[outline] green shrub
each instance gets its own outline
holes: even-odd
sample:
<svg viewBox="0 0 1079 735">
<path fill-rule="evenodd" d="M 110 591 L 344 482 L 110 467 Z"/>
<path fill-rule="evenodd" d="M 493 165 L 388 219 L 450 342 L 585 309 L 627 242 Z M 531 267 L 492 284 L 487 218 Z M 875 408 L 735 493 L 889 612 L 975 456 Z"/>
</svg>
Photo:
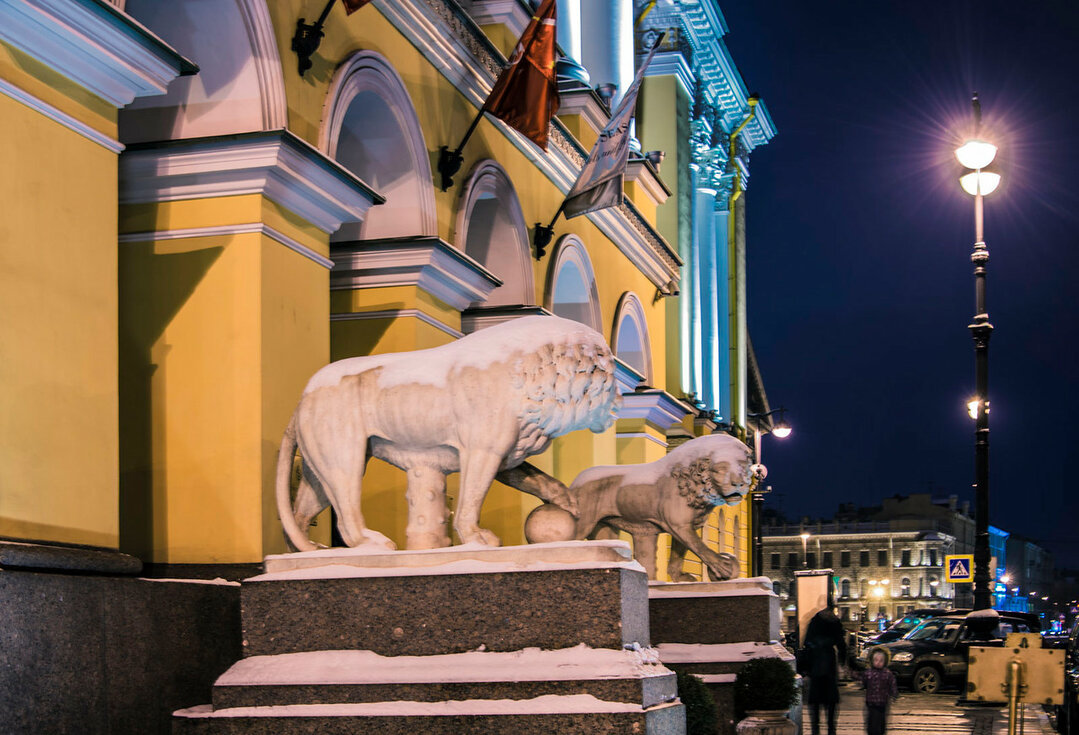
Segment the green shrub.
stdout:
<svg viewBox="0 0 1079 735">
<path fill-rule="evenodd" d="M 787 710 L 798 701 L 798 693 L 793 668 L 785 661 L 772 657 L 752 659 L 745 663 L 737 675 L 735 683 L 735 706 L 739 718 L 743 718 L 748 710 Z"/>
<path fill-rule="evenodd" d="M 696 676 L 679 671 L 676 675 L 678 695 L 684 705 L 686 713 L 686 735 L 714 735 L 717 731 L 717 721 L 714 698 L 704 683 Z"/>
</svg>

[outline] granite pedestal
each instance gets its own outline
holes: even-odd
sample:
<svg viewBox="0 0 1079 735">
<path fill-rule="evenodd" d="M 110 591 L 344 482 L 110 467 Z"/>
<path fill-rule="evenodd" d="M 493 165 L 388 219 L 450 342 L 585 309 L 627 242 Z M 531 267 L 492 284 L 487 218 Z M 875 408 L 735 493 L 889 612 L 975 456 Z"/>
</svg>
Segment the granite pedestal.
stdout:
<svg viewBox="0 0 1079 735">
<path fill-rule="evenodd" d="M 649 591 L 650 637 L 664 665 L 675 670 L 696 675 L 707 685 L 716 702 L 718 735 L 734 735 L 737 722 L 733 697 L 735 676 L 747 660 L 760 657 L 777 657 L 794 665 L 793 656 L 778 642 L 780 635 L 780 606 L 769 579 L 764 577 L 704 583 L 651 583 Z"/>
<path fill-rule="evenodd" d="M 512 733 L 520 735 L 556 732 L 684 734 L 684 709 L 678 700 L 674 676 L 649 645 L 647 578 L 622 541 L 556 543 L 506 549 L 471 548 L 370 555 L 331 550 L 267 558 L 267 573 L 242 582 L 243 658 L 216 681 L 211 704 L 176 712 L 174 733 L 457 733 Z"/>
</svg>

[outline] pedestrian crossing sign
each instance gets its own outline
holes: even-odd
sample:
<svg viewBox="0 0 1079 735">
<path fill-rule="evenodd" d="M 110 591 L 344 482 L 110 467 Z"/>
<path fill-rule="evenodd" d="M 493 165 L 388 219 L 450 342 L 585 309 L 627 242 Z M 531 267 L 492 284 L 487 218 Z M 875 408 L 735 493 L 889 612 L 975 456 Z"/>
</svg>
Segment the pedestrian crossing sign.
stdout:
<svg viewBox="0 0 1079 735">
<path fill-rule="evenodd" d="M 954 583 L 969 583 L 973 582 L 973 577 L 974 563 L 972 554 L 964 554 L 962 555 L 948 555 L 945 557 L 946 575 L 946 581 Z"/>
</svg>

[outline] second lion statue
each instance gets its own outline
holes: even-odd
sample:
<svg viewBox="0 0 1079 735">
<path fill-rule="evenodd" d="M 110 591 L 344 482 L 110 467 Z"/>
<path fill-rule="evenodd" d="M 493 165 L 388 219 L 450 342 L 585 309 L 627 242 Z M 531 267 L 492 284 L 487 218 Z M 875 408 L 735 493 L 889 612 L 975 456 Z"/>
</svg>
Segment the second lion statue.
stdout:
<svg viewBox="0 0 1079 735">
<path fill-rule="evenodd" d="M 686 549 L 698 555 L 715 580 L 731 579 L 740 575 L 737 558 L 730 554 L 714 552 L 705 545 L 697 532 L 715 505 L 739 503 L 745 494 L 753 489 L 756 478 L 752 471 L 750 450 L 744 443 L 727 434 L 715 434 L 695 438 L 681 445 L 659 460 L 644 464 L 594 467 L 581 472 L 568 488 L 577 505 L 576 539 L 592 537 L 612 529 L 629 533 L 633 538 L 634 556 L 645 568 L 650 578 L 656 579 L 656 545 L 659 532 L 671 533 L 672 545 L 668 573 L 671 581 L 695 581 L 681 569 Z"/>
<path fill-rule="evenodd" d="M 483 329 L 449 344 L 427 350 L 352 358 L 331 363 L 311 377 L 285 432 L 279 453 L 276 486 L 278 512 L 288 538 L 299 551 L 316 549 L 305 532 L 314 516 L 331 504 L 337 513 L 339 531 L 348 547 L 375 542 L 394 548 L 390 539 L 366 527 L 361 510 L 363 475 L 369 456 L 379 458 L 407 472 L 408 521 L 405 536 L 410 549 L 440 548 L 451 544 L 446 522 L 445 476 L 453 471 L 462 473 L 453 526 L 463 543 L 500 544 L 496 535 L 478 526 L 480 509 L 493 479 L 501 471 L 518 467 L 528 457 L 543 451 L 554 437 L 585 427 L 599 433 L 610 427 L 621 401 L 614 378 L 614 358 L 602 335 L 579 323 L 552 316 L 526 317 Z M 293 503 L 290 498 L 292 466 L 298 448 L 303 474 Z M 571 501 L 557 494 L 542 496 L 575 511 Z"/>
</svg>

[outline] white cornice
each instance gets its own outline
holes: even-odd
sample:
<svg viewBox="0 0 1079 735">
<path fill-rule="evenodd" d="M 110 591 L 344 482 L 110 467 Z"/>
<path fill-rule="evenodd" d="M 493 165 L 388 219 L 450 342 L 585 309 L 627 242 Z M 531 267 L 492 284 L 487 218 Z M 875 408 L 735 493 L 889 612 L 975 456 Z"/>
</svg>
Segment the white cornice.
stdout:
<svg viewBox="0 0 1079 735">
<path fill-rule="evenodd" d="M 191 73 L 197 69 L 157 37 L 120 10 L 96 0 L 3 0 L 0 4 L 0 39 L 19 49 L 118 108 L 128 104 L 137 97 L 163 94 L 171 80 L 184 73 Z"/>
<path fill-rule="evenodd" d="M 680 52 L 670 51 L 655 54 L 645 73 L 645 77 L 674 76 L 683 92 L 690 100 L 694 100 L 694 92 L 696 84 L 696 76 Z"/>
<path fill-rule="evenodd" d="M 632 393 L 644 380 L 645 377 L 616 356 L 615 361 L 615 380 L 620 392 L 624 395 Z"/>
<path fill-rule="evenodd" d="M 543 315 L 552 316 L 552 312 L 541 306 L 535 305 L 519 305 L 515 306 L 472 307 L 462 313 L 462 330 L 466 335 L 478 330 L 527 316 Z"/>
<path fill-rule="evenodd" d="M 334 264 L 331 275 L 331 290 L 374 288 L 394 286 L 416 286 L 455 309 L 463 310 L 471 303 L 484 300 L 502 281 L 488 271 L 475 260 L 436 237 L 424 236 L 410 238 L 334 243 L 331 254 Z"/>
<path fill-rule="evenodd" d="M 579 115 L 597 137 L 610 119 L 610 113 L 602 103 L 594 91 L 589 88 L 560 91 L 558 116 Z"/>
<path fill-rule="evenodd" d="M 617 415 L 616 419 L 644 419 L 649 423 L 661 430 L 665 430 L 671 426 L 680 423 L 684 417 L 694 412 L 688 406 L 665 391 L 658 389 L 650 389 L 623 395 L 623 405 Z"/>
<path fill-rule="evenodd" d="M 472 47 L 462 42 L 450 23 L 464 23 L 452 11 L 452 5 L 431 0 L 374 0 L 373 4 L 470 103 L 479 109 L 489 94 L 496 76 L 505 60 L 485 38 Z M 655 286 L 660 287 L 680 279 L 680 264 L 673 261 L 676 256 L 669 260 L 659 253 L 620 208 L 610 208 L 586 215 Z M 563 150 L 556 138 L 572 139 L 560 121 L 552 120 L 552 142 L 547 153 L 542 151 L 526 137 L 497 119 L 486 117 L 487 121 L 501 131 L 505 137 L 563 193 L 569 193 L 583 165 L 585 154 Z M 439 142 L 449 145 L 457 143 L 455 139 Z M 488 60 L 481 64 L 481 54 Z"/>
<path fill-rule="evenodd" d="M 74 132 L 115 153 L 121 152 L 125 148 L 119 141 L 100 132 L 53 106 L 0 78 L 0 93 L 21 103 Z"/>
<path fill-rule="evenodd" d="M 461 332 L 445 324 L 426 313 L 417 309 L 394 309 L 377 311 L 361 312 L 335 313 L 330 315 L 330 322 L 361 320 L 415 318 L 457 339 L 465 335 Z"/>
<path fill-rule="evenodd" d="M 529 23 L 531 16 L 526 7 L 518 0 L 472 0 L 466 8 L 473 20 L 479 25 L 503 24 L 512 36 L 519 38 Z"/>
<path fill-rule="evenodd" d="M 645 159 L 638 158 L 629 160 L 626 168 L 625 179 L 639 184 L 645 193 L 655 205 L 663 204 L 669 197 L 671 193 L 664 183 Z"/>
<path fill-rule="evenodd" d="M 344 222 L 362 221 L 369 207 L 384 200 L 366 184 L 316 149 L 286 130 L 131 146 L 120 157 L 120 204 L 193 199 L 259 193 L 295 213 L 325 232 L 332 233 Z"/>
<path fill-rule="evenodd" d="M 119 243 L 125 243 L 155 241 L 254 233 L 262 234 L 267 236 L 306 258 L 328 269 L 332 268 L 334 262 L 264 223 L 256 222 L 227 225 L 138 232 L 121 234 L 118 238 Z"/>
<path fill-rule="evenodd" d="M 646 432 L 619 432 L 617 429 L 617 421 L 616 424 L 616 439 L 624 439 L 641 438 L 655 443 L 665 448 L 669 446 L 667 442 L 653 435 Z"/>
</svg>

